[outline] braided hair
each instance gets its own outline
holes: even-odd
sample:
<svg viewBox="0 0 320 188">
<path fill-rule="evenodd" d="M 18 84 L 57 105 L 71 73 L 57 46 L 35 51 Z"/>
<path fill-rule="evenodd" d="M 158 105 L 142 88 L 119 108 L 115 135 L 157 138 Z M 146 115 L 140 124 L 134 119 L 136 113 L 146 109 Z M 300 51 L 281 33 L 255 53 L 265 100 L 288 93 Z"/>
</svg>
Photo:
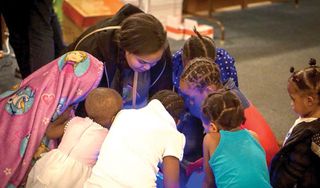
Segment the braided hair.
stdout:
<svg viewBox="0 0 320 188">
<path fill-rule="evenodd" d="M 163 105 L 165 108 L 174 119 L 180 119 L 185 112 L 185 109 L 184 102 L 181 96 L 180 96 L 176 93 L 170 90 L 162 90 L 160 91 L 159 91 L 152 96 L 150 100 L 156 99 L 160 101 Z"/>
<path fill-rule="evenodd" d="M 182 73 L 180 78 L 180 82 L 184 81 L 193 86 L 201 91 L 207 87 L 207 86 L 214 85 L 221 89 L 222 85 L 222 84 L 220 76 L 220 71 L 217 64 L 213 63 L 211 59 L 205 58 L 194 58 L 187 64 Z"/>
<path fill-rule="evenodd" d="M 293 74 L 289 77 L 289 80 L 288 80 L 290 84 L 294 84 L 297 90 L 303 94 L 310 95 L 314 95 L 314 94 L 320 97 L 320 67 L 316 65 L 316 60 L 312 58 L 311 58 L 309 62 L 309 67 L 304 68 L 304 69 L 297 71 L 296 72 L 292 66 L 289 71 Z"/>
<path fill-rule="evenodd" d="M 229 90 L 226 91 L 222 90 L 222 91 L 214 93 L 209 94 L 202 105 L 202 120 L 206 122 L 206 123 L 213 122 L 217 124 L 217 126 L 220 126 L 219 129 L 228 130 L 230 130 L 238 127 L 245 122 L 245 119 L 244 110 L 241 104 L 241 103 L 234 93 L 233 93 Z"/>
<path fill-rule="evenodd" d="M 185 43 L 183 47 L 183 53 L 182 60 L 184 64 L 184 65 L 188 63 L 187 62 L 195 58 L 200 57 L 205 57 L 210 58 L 214 61 L 216 57 L 216 49 L 215 44 L 213 39 L 207 36 L 203 36 L 194 28 L 193 30 L 196 35 L 191 36 Z"/>
</svg>

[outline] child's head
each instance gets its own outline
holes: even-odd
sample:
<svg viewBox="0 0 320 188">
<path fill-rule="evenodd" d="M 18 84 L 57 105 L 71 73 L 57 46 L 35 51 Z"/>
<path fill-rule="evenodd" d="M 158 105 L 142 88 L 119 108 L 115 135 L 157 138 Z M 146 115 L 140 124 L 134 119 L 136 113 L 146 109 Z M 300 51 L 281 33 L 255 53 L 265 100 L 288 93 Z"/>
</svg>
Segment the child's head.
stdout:
<svg viewBox="0 0 320 188">
<path fill-rule="evenodd" d="M 161 90 L 154 94 L 150 100 L 156 99 L 159 100 L 172 117 L 174 118 L 177 123 L 185 112 L 185 109 L 184 102 L 181 96 L 180 96 L 176 93 L 170 90 Z"/>
<path fill-rule="evenodd" d="M 167 47 L 167 37 L 166 32 L 163 26 L 160 21 L 151 14 L 141 13 L 131 15 L 122 22 L 120 31 L 118 33 L 119 42 L 119 46 L 125 51 L 125 55 L 129 66 L 135 71 L 142 72 L 148 70 L 153 66 L 160 60 L 164 52 Z"/>
<path fill-rule="evenodd" d="M 85 109 L 89 118 L 93 119 L 95 122 L 107 128 L 110 128 L 112 121 L 116 114 L 121 110 L 122 106 L 122 99 L 119 93 L 116 91 L 112 89 L 108 88 L 96 88 L 91 91 L 87 97 L 85 103 Z"/>
<path fill-rule="evenodd" d="M 238 98 L 230 90 L 226 91 L 222 90 L 220 92 L 214 93 L 209 94 L 202 105 L 202 113 L 201 117 L 204 127 L 207 132 L 212 128 L 220 130 L 231 130 L 240 126 L 245 121 L 244 110 Z"/>
<path fill-rule="evenodd" d="M 183 50 L 183 54 L 182 59 L 184 67 L 190 60 L 191 60 L 198 57 L 206 57 L 212 59 L 212 61 L 214 61 L 216 57 L 216 49 L 215 44 L 213 39 L 207 36 L 202 36 L 194 27 L 194 33 L 197 34 L 192 36 L 184 43 Z"/>
<path fill-rule="evenodd" d="M 220 78 L 220 71 L 217 64 L 216 64 L 211 60 L 207 58 L 195 58 L 190 61 L 186 66 L 183 71 L 180 78 L 180 90 L 184 97 L 186 105 L 189 109 L 192 114 L 200 119 L 201 109 L 201 105 L 202 101 L 206 98 L 208 94 L 219 89 L 223 87 Z"/>
<path fill-rule="evenodd" d="M 298 71 L 294 71 L 294 67 L 291 67 L 290 71 L 292 74 L 288 80 L 288 87 L 287 87 L 289 95 L 292 100 L 291 104 L 294 111 L 302 117 L 320 117 L 318 113 L 319 113 L 320 97 L 319 99 L 320 93 L 320 67 L 316 65 L 316 60 L 311 58 L 309 64 L 310 66 Z"/>
</svg>

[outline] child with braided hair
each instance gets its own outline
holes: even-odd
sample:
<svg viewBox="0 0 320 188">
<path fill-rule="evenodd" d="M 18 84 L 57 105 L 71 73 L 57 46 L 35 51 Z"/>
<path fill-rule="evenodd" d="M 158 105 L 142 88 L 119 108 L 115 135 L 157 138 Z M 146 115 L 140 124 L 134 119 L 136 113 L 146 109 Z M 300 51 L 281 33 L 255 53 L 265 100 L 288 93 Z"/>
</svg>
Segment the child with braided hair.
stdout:
<svg viewBox="0 0 320 188">
<path fill-rule="evenodd" d="M 204 187 L 212 187 L 216 184 L 216 187 L 226 187 L 232 185 L 232 187 L 254 187 L 267 188 L 271 187 L 269 180 L 268 169 L 266 163 L 264 151 L 257 139 L 257 135 L 253 132 L 245 129 L 241 129 L 240 125 L 245 122 L 245 118 L 244 111 L 238 98 L 232 91 L 228 90 L 226 91 L 220 90 L 220 91 L 209 94 L 202 105 L 202 113 L 201 117 L 204 128 L 207 133 L 204 139 L 203 146 L 203 152 L 204 160 L 203 164 L 205 173 L 205 178 L 203 183 Z"/>
<path fill-rule="evenodd" d="M 310 66 L 296 72 L 293 67 L 289 70 L 292 74 L 289 78 L 287 87 L 289 95 L 291 99 L 291 103 L 292 109 L 300 116 L 289 131 L 282 147 L 272 160 L 270 171 L 270 177 L 272 186 L 276 188 L 285 187 L 306 187 L 310 188 L 315 187 L 320 187 L 320 175 L 319 171 L 320 167 L 320 100 L 320 67 L 316 65 L 316 59 L 311 59 L 309 63 Z"/>
<path fill-rule="evenodd" d="M 213 39 L 207 36 L 203 36 L 194 28 L 195 35 L 191 36 L 184 44 L 182 48 L 175 53 L 172 58 L 173 62 L 173 82 L 175 90 L 180 94 L 179 87 L 180 76 L 184 68 L 189 61 L 195 58 L 200 57 L 207 57 L 211 59 L 212 63 L 216 63 L 219 67 L 221 71 L 221 78 L 223 83 L 228 82 L 234 82 L 238 87 L 238 81 L 234 58 L 225 50 L 221 48 L 217 48 Z M 188 164 L 197 160 L 202 157 L 202 152 L 203 128 L 200 119 L 193 116 L 188 112 L 184 116 L 181 120 L 181 122 L 178 127 L 178 130 L 183 133 L 186 137 L 186 145 L 184 151 L 184 156 L 183 163 Z M 186 173 L 186 178 L 188 177 L 188 173 Z"/>
<path fill-rule="evenodd" d="M 182 98 L 174 92 L 169 90 L 164 90 L 156 93 L 151 99 L 152 99 L 145 107 L 138 109 L 124 109 L 118 113 L 106 138 L 102 145 L 98 159 L 96 164 L 93 168 L 91 176 L 86 182 L 84 187 L 104 187 L 108 188 L 129 187 L 156 187 L 156 175 L 158 171 L 158 163 L 162 163 L 162 170 L 164 177 L 164 187 L 175 188 L 179 186 L 179 162 L 182 158 L 183 154 L 183 149 L 185 142 L 185 137 L 177 131 L 176 124 L 181 116 L 184 112 L 184 103 Z"/>
<path fill-rule="evenodd" d="M 239 86 L 238 82 L 237 71 L 235 65 L 235 60 L 225 49 L 221 48 L 217 48 L 213 39 L 207 36 L 202 36 L 194 27 L 194 35 L 187 39 L 182 48 L 173 54 L 172 58 L 173 64 L 173 81 L 175 89 L 179 89 L 179 84 L 180 76 L 186 64 L 191 60 L 198 57 L 206 57 L 212 59 L 212 62 L 216 63 L 221 71 L 221 77 L 222 83 L 224 83 L 231 79 L 234 81 L 237 87 Z"/>
<path fill-rule="evenodd" d="M 235 86 L 233 82 L 222 83 L 220 77 L 220 71 L 217 65 L 207 58 L 195 58 L 188 63 L 184 69 L 181 75 L 180 80 L 180 90 L 184 97 L 185 101 L 186 107 L 190 110 L 191 114 L 199 118 L 201 117 L 201 105 L 204 99 L 211 93 L 215 92 L 220 89 L 230 89 L 239 99 L 241 103 L 244 110 L 246 121 L 242 126 L 242 127 L 253 131 L 257 133 L 260 142 L 266 152 L 267 163 L 269 163 L 276 152 L 278 152 L 279 148 L 277 141 L 269 126 L 263 117 L 250 101 L 246 98 L 240 90 Z"/>
</svg>

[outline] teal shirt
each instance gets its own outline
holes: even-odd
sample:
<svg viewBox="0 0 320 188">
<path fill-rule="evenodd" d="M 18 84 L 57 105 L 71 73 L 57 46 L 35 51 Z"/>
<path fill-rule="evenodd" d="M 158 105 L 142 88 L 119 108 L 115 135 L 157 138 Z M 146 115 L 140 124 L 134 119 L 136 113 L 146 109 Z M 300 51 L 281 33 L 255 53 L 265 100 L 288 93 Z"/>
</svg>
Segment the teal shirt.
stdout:
<svg viewBox="0 0 320 188">
<path fill-rule="evenodd" d="M 241 130 L 233 132 L 220 130 L 220 141 L 215 151 L 211 157 L 209 163 L 215 177 L 215 180 L 217 187 L 222 188 L 228 187 L 237 188 L 235 187 L 244 188 L 267 188 L 271 187 L 269 180 L 269 176 L 266 161 L 265 153 L 262 147 L 250 133 L 246 130 Z"/>
</svg>

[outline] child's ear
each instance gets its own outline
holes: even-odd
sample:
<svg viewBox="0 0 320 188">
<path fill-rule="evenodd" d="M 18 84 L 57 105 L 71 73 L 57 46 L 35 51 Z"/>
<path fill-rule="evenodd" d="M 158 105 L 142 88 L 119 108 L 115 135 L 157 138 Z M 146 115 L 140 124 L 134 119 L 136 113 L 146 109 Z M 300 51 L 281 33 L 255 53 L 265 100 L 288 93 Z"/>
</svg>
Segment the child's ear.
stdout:
<svg viewBox="0 0 320 188">
<path fill-rule="evenodd" d="M 209 126 L 209 130 L 207 131 L 212 132 L 219 132 L 219 130 L 217 126 L 212 122 L 211 122 Z"/>
<path fill-rule="evenodd" d="M 307 99 L 307 104 L 310 106 L 314 105 L 316 102 L 315 98 L 312 96 L 307 96 L 307 97 L 306 101 Z"/>
</svg>

